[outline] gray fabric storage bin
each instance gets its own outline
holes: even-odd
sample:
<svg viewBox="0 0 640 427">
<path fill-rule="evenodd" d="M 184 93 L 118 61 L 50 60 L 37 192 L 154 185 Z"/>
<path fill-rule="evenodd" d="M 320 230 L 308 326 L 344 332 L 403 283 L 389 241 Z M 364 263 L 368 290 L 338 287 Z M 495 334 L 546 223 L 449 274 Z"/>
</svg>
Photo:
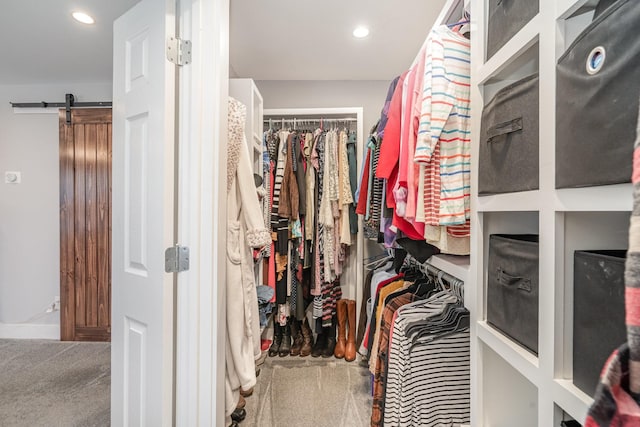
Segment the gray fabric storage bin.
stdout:
<svg viewBox="0 0 640 427">
<path fill-rule="evenodd" d="M 534 190 L 539 188 L 539 79 L 537 73 L 518 81 L 500 90 L 484 108 L 482 118 L 479 157 L 479 176 L 478 189 L 479 195 Z"/>
<path fill-rule="evenodd" d="M 598 251 L 576 251 L 574 255 L 574 311 L 573 344 L 573 383 L 588 395 L 593 395 L 599 381 L 599 376 L 607 359 L 611 353 L 627 340 L 625 318 L 625 284 L 624 279 L 626 250 L 600 250 Z"/>
<path fill-rule="evenodd" d="M 640 0 L 618 0 L 603 11 L 581 34 L 558 61 L 557 72 L 556 115 L 556 188 L 570 188 L 630 182 L 632 170 L 632 156 L 638 116 L 640 87 L 640 39 L 637 35 L 640 22 Z"/>
<path fill-rule="evenodd" d="M 530 351 L 537 355 L 538 351 L 538 319 L 539 293 L 538 276 L 539 254 L 538 235 L 527 234 L 521 235 L 506 235 L 496 234 L 490 236 L 489 247 L 487 301 L 487 322 L 495 327 Z"/>
<path fill-rule="evenodd" d="M 539 0 L 488 0 L 488 18 L 487 41 L 486 52 L 487 60 L 490 58 L 503 46 L 539 12 Z"/>
</svg>

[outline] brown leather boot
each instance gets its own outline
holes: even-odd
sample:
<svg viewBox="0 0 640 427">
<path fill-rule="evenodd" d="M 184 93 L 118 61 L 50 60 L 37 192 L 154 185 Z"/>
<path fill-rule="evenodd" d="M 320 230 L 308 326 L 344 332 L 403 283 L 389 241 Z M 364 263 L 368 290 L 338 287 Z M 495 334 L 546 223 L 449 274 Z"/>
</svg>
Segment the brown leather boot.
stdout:
<svg viewBox="0 0 640 427">
<path fill-rule="evenodd" d="M 303 342 L 300 351 L 300 357 L 306 357 L 310 355 L 312 351 L 313 337 L 311 329 L 306 318 L 302 321 L 301 330 L 301 334 L 303 338 Z"/>
<path fill-rule="evenodd" d="M 299 356 L 301 348 L 303 343 L 303 339 L 302 334 L 300 328 L 300 322 L 296 319 L 291 319 L 291 334 L 293 341 L 293 345 L 291 346 L 290 353 L 291 356 Z"/>
<path fill-rule="evenodd" d="M 348 319 L 348 335 L 346 347 L 344 356 L 346 361 L 350 362 L 356 359 L 356 347 L 355 343 L 356 331 L 356 302 L 353 300 L 347 300 L 346 305 L 347 305 Z"/>
<path fill-rule="evenodd" d="M 337 301 L 337 340 L 336 345 L 334 351 L 334 356 L 337 358 L 343 358 L 345 355 L 346 340 L 347 304 L 347 300 L 341 299 Z"/>
</svg>

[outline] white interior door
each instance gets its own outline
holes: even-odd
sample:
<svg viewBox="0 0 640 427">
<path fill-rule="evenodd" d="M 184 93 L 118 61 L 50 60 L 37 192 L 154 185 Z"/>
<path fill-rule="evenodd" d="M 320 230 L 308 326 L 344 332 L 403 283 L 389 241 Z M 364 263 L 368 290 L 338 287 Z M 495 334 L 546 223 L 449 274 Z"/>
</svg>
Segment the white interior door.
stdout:
<svg viewBox="0 0 640 427">
<path fill-rule="evenodd" d="M 111 419 L 114 426 L 163 426 L 173 424 L 173 303 L 174 275 L 164 272 L 164 249 L 174 244 L 174 176 L 175 69 L 165 56 L 165 40 L 175 31 L 175 0 L 143 0 L 114 22 L 113 129 L 112 322 Z"/>
</svg>

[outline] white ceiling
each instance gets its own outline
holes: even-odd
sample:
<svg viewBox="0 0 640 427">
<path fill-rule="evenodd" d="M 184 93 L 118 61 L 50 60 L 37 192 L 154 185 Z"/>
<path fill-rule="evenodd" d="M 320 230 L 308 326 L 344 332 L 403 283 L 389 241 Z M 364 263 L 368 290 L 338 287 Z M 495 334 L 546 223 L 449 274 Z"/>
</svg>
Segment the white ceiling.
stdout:
<svg viewBox="0 0 640 427">
<path fill-rule="evenodd" d="M 140 0 L 1 0 L 0 33 L 0 84 L 22 84 L 84 82 L 108 82 L 112 80 L 112 31 L 113 21 Z M 96 22 L 93 26 L 75 22 L 70 13 L 78 10 L 83 11 L 93 16 Z"/>
<path fill-rule="evenodd" d="M 230 37 L 231 74 L 238 77 L 251 77 L 257 80 L 390 80 L 410 64 L 446 0 L 404 0 L 397 2 L 386 0 L 230 0 L 231 8 Z M 139 0 L 2 0 L 2 12 L 0 16 L 0 84 L 76 83 L 107 82 L 112 79 L 112 22 Z M 81 9 L 95 17 L 96 24 L 87 26 L 72 19 L 71 12 Z M 351 36 L 352 29 L 361 23 L 369 26 L 371 33 L 366 39 L 358 40 Z"/>
<path fill-rule="evenodd" d="M 230 45 L 230 72 L 237 77 L 251 77 L 257 80 L 390 80 L 408 67 L 416 55 L 444 4 L 446 0 L 325 0 L 321 1 L 301 0 L 231 0 Z M 357 25 L 368 25 L 371 34 L 365 39 L 355 39 L 351 33 Z"/>
</svg>

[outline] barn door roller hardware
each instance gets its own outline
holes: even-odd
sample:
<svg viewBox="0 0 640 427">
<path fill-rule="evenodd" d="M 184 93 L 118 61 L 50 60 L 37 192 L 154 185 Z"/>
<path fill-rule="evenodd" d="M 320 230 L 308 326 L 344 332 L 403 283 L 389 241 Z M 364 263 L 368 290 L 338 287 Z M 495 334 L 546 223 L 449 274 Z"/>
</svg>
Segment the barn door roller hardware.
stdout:
<svg viewBox="0 0 640 427">
<path fill-rule="evenodd" d="M 75 96 L 69 93 L 65 95 L 65 103 L 55 102 L 51 103 L 42 101 L 33 103 L 22 103 L 10 102 L 11 106 L 15 108 L 65 108 L 66 112 L 66 123 L 70 125 L 71 123 L 71 108 L 94 107 L 112 107 L 112 102 L 105 101 L 99 102 L 75 102 Z"/>
</svg>

